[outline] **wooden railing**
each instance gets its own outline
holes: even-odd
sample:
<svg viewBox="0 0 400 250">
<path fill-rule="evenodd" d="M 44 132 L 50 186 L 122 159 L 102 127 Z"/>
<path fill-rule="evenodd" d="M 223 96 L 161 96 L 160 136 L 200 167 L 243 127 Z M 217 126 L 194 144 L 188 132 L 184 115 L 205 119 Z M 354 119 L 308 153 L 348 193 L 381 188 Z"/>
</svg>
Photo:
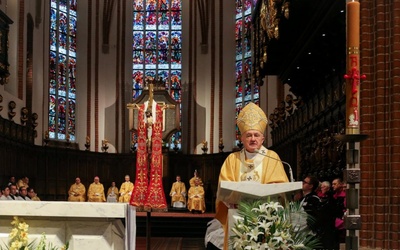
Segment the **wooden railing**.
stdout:
<svg viewBox="0 0 400 250">
<path fill-rule="evenodd" d="M 289 162 L 292 167 L 295 174 L 295 179 L 299 180 L 307 175 L 314 175 L 322 180 L 330 180 L 336 177 L 341 177 L 342 171 L 346 166 L 345 145 L 341 142 L 335 139 L 336 135 L 345 134 L 345 99 L 342 91 L 340 82 L 326 84 L 324 89 L 308 100 L 283 122 L 271 132 L 273 144 L 272 149 L 276 151 L 280 156 L 282 160 Z"/>
</svg>

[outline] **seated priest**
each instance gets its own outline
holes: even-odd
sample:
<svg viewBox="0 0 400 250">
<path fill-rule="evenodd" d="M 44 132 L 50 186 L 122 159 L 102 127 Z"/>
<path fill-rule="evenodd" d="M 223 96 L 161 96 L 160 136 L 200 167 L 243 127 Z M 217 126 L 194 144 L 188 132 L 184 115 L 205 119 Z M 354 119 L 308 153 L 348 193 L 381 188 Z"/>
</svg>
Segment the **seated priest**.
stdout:
<svg viewBox="0 0 400 250">
<path fill-rule="evenodd" d="M 186 197 L 187 193 L 186 192 L 186 188 L 185 184 L 181 181 L 181 178 L 178 174 L 176 177 L 176 182 L 173 183 L 170 193 L 171 199 L 171 206 L 175 208 L 185 208 L 186 206 Z"/>
<path fill-rule="evenodd" d="M 125 182 L 121 184 L 121 186 L 119 192 L 120 197 L 119 198 L 119 202 L 125 203 L 129 203 L 131 198 L 132 193 L 134 188 L 134 184 L 131 182 L 130 181 L 130 177 L 129 175 L 125 175 Z"/>
<path fill-rule="evenodd" d="M 85 202 L 86 200 L 86 191 L 85 186 L 81 183 L 81 179 L 78 177 L 76 177 L 75 182 L 75 183 L 71 185 L 69 190 L 68 193 L 68 201 L 75 202 Z"/>
<path fill-rule="evenodd" d="M 106 201 L 104 193 L 104 188 L 103 184 L 101 184 L 98 176 L 97 175 L 94 179 L 94 183 L 90 184 L 88 191 L 88 201 L 91 202 L 104 202 Z"/>
<path fill-rule="evenodd" d="M 115 182 L 114 181 L 110 184 L 112 185 L 108 188 L 107 195 L 107 202 L 118 202 L 119 194 L 118 187 L 117 187 Z"/>
<path fill-rule="evenodd" d="M 20 179 L 17 183 L 17 188 L 18 190 L 22 187 L 28 188 L 29 186 L 29 178 L 26 176 L 24 176 L 24 177 Z"/>
<path fill-rule="evenodd" d="M 241 134 L 241 138 L 244 148 L 240 151 L 231 153 L 224 162 L 221 168 L 219 178 L 219 183 L 222 181 L 230 181 L 235 182 L 248 181 L 257 182 L 261 184 L 277 183 L 288 182 L 288 178 L 286 174 L 282 163 L 277 153 L 264 147 L 263 144 L 265 139 L 264 134 L 268 121 L 265 114 L 261 108 L 250 101 L 240 112 L 237 118 L 237 124 Z M 229 204 L 225 202 L 219 196 L 217 191 L 216 204 L 216 214 L 215 219 L 208 223 L 208 227 L 205 240 L 207 249 L 228 249 L 229 245 L 228 213 L 228 209 L 235 208 L 238 204 Z"/>
<path fill-rule="evenodd" d="M 204 213 L 206 209 L 204 196 L 205 194 L 204 188 L 200 184 L 200 180 L 196 179 L 194 182 L 194 186 L 190 187 L 188 193 L 188 208 L 192 213 L 197 212 L 199 212 Z"/>
<path fill-rule="evenodd" d="M 199 178 L 199 174 L 197 170 L 197 168 L 194 172 L 194 176 L 189 180 L 190 187 L 195 186 L 195 180 L 199 180 L 199 185 L 203 186 L 203 183 L 200 177 Z"/>
</svg>

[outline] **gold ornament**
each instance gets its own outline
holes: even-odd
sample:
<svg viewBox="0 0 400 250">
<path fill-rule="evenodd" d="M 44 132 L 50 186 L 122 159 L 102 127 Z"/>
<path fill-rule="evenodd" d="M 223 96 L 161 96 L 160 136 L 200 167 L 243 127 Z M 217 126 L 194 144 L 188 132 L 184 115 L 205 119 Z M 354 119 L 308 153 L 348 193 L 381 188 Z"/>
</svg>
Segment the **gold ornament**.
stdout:
<svg viewBox="0 0 400 250">
<path fill-rule="evenodd" d="M 245 106 L 240 112 L 237 119 L 237 124 L 239 129 L 242 135 L 243 134 L 249 130 L 256 130 L 262 133 L 263 134 L 268 123 L 268 120 L 264 112 L 260 107 L 255 104 L 251 102 Z"/>
</svg>

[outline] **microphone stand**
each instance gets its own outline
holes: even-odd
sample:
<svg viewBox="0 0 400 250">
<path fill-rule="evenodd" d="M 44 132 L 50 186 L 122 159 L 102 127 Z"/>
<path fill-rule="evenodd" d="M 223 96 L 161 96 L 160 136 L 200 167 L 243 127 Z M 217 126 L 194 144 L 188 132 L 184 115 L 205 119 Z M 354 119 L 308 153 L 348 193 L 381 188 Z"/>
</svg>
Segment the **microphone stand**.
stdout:
<svg viewBox="0 0 400 250">
<path fill-rule="evenodd" d="M 264 153 L 257 149 L 253 152 L 255 152 L 259 154 L 269 158 L 280 162 L 288 166 L 289 170 L 290 182 L 295 182 L 295 180 L 293 176 L 293 171 L 291 165 L 287 162 L 284 161 L 270 156 Z"/>
</svg>

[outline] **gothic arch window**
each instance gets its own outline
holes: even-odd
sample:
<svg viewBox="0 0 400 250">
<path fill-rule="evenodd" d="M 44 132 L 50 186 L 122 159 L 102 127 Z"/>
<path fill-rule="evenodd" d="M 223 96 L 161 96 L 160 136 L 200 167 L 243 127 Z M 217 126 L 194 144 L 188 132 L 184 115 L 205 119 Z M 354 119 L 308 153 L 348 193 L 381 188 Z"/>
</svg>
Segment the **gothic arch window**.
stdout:
<svg viewBox="0 0 400 250">
<path fill-rule="evenodd" d="M 75 141 L 76 119 L 75 121 L 76 101 L 76 47 L 77 0 L 50 0 L 50 51 L 49 60 L 50 64 L 49 69 L 49 111 L 48 130 L 50 139 Z"/>
<path fill-rule="evenodd" d="M 132 100 L 136 99 L 141 93 L 145 84 L 155 79 L 162 80 L 171 97 L 178 102 L 181 103 L 182 40 L 182 0 L 133 0 L 133 23 L 132 76 Z M 176 146 L 181 147 L 181 132 L 176 132 L 172 137 L 168 143 L 171 149 Z"/>
<path fill-rule="evenodd" d="M 236 118 L 240 111 L 247 103 L 251 101 L 259 105 L 259 88 L 256 84 L 252 84 L 251 77 L 252 64 L 251 41 L 251 18 L 252 12 L 256 4 L 257 0 L 235 0 L 236 4 L 235 23 L 236 58 L 236 81 L 235 85 L 236 91 L 235 105 L 236 109 Z M 236 125 L 236 143 L 238 144 L 240 140 L 240 133 L 238 128 Z"/>
</svg>

